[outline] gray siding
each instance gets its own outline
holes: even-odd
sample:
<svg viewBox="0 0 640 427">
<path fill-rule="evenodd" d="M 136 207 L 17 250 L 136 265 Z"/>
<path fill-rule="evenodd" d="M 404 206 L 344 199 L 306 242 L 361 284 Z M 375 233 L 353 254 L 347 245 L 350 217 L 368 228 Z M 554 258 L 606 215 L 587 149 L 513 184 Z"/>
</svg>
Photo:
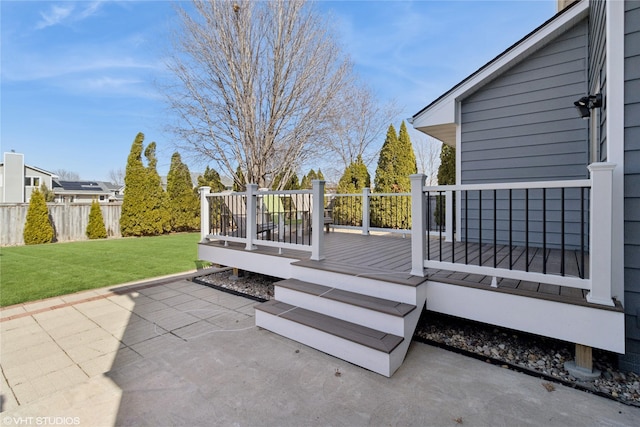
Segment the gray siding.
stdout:
<svg viewBox="0 0 640 427">
<path fill-rule="evenodd" d="M 606 99 L 606 69 L 605 65 L 606 57 L 606 40 L 605 36 L 606 32 L 606 5 L 605 1 L 599 0 L 594 0 L 591 5 L 589 25 L 589 94 L 601 93 Z M 595 157 L 601 161 L 607 161 L 606 134 L 606 102 L 604 102 L 597 126 L 598 135 L 592 136 L 599 139 L 599 151 Z"/>
<path fill-rule="evenodd" d="M 625 1 L 625 47 L 624 51 L 625 61 L 625 127 L 624 140 L 625 160 L 624 199 L 624 263 L 626 330 L 626 354 L 620 358 L 620 368 L 640 372 L 640 187 L 640 1 Z"/>
<path fill-rule="evenodd" d="M 462 184 L 502 182 L 559 180 L 588 178 L 588 122 L 578 117 L 573 103 L 587 93 L 587 44 L 588 22 L 584 20 L 552 42 L 494 80 L 462 102 L 461 176 Z M 575 248 L 580 246 L 580 194 L 573 190 L 567 193 L 566 209 L 567 247 Z M 559 190 L 549 190 L 547 196 L 547 243 L 549 247 L 559 247 L 560 213 Z M 530 192 L 530 245 L 541 246 L 543 241 L 542 232 L 541 189 Z M 514 192 L 514 244 L 524 244 L 524 191 Z M 508 222 L 499 220 L 508 217 L 508 192 L 498 192 L 498 242 L 508 243 Z M 493 238 L 493 194 L 483 194 L 482 225 L 484 242 L 487 237 Z M 469 240 L 478 240 L 478 194 L 469 194 L 468 228 Z M 463 227 L 466 215 L 462 211 Z"/>
</svg>

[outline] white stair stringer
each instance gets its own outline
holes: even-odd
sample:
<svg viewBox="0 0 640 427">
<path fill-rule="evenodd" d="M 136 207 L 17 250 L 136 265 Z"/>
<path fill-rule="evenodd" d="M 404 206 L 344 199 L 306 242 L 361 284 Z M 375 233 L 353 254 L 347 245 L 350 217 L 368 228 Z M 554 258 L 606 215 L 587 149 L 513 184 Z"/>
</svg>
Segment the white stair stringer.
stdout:
<svg viewBox="0 0 640 427">
<path fill-rule="evenodd" d="M 417 286 L 405 286 L 414 292 L 415 307 L 401 316 L 395 316 L 354 304 L 297 291 L 276 285 L 276 299 L 264 304 L 281 304 L 281 315 L 264 309 L 260 306 L 256 307 L 256 325 L 278 334 L 385 376 L 389 377 L 401 366 L 407 353 L 415 329 L 426 300 L 426 282 Z M 367 345 L 367 338 L 359 342 L 354 331 L 356 327 L 366 327 L 365 335 L 389 338 L 395 343 L 399 341 L 389 352 L 384 349 L 375 349 L 376 345 Z M 294 317 L 296 311 L 310 316 L 311 321 L 301 322 L 286 317 Z M 323 326 L 328 321 L 336 326 L 336 331 Z M 378 287 L 387 283 L 377 283 Z M 390 284 L 393 288 L 398 284 Z"/>
</svg>

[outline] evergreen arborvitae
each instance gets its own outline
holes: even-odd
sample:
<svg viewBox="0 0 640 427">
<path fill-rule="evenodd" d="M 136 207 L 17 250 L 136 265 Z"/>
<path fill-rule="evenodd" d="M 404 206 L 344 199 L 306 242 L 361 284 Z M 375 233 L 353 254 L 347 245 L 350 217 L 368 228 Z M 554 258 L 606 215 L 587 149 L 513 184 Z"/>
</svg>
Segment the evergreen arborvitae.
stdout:
<svg viewBox="0 0 640 427">
<path fill-rule="evenodd" d="M 221 180 L 219 173 L 214 169 L 207 166 L 205 170 L 204 174 L 198 177 L 198 188 L 207 186 L 210 187 L 212 193 L 217 193 L 226 190 Z"/>
<path fill-rule="evenodd" d="M 168 206 L 169 204 L 167 195 L 162 186 L 162 181 L 156 169 L 157 161 L 155 153 L 156 149 L 156 142 L 151 142 L 145 150 L 145 156 L 147 160 L 146 179 L 147 191 L 145 192 L 146 196 L 146 201 L 147 235 L 158 235 L 171 230 L 171 218 Z"/>
<path fill-rule="evenodd" d="M 92 201 L 89 217 L 89 221 L 86 230 L 86 234 L 89 239 L 100 239 L 107 238 L 107 232 L 104 223 L 104 221 L 100 206 L 100 204 L 96 200 Z"/>
<path fill-rule="evenodd" d="M 456 157 L 455 148 L 443 143 L 440 156 L 440 165 L 438 171 L 437 177 L 438 181 L 438 185 L 456 185 Z"/>
<path fill-rule="evenodd" d="M 360 155 L 355 162 L 352 162 L 346 169 L 338 184 L 337 189 L 337 194 L 361 194 L 363 189 L 371 185 L 370 175 Z M 333 210 L 333 219 L 336 224 L 341 225 L 362 226 L 362 204 L 360 198 L 337 196 L 334 201 Z"/>
<path fill-rule="evenodd" d="M 417 173 L 417 166 L 416 159 L 406 125 L 402 122 L 399 136 L 396 135 L 393 125 L 389 127 L 385 141 L 381 150 L 375 177 L 375 193 L 409 193 L 411 189 L 410 175 Z M 371 201 L 371 216 L 372 226 L 384 228 L 408 229 L 411 223 L 409 196 L 397 196 L 388 201 L 374 196 Z"/>
<path fill-rule="evenodd" d="M 395 129 L 391 123 L 388 129 L 385 141 L 381 149 L 374 180 L 375 192 L 391 192 L 395 181 L 395 173 L 394 169 L 395 161 L 395 157 L 397 154 L 398 139 Z"/>
<path fill-rule="evenodd" d="M 190 231 L 198 229 L 200 221 L 200 203 L 196 194 L 194 193 L 190 173 L 187 165 L 182 162 L 180 154 L 176 152 L 172 155 L 170 169 L 167 178 L 167 194 L 170 217 L 171 230 L 176 232 L 185 231 Z"/>
<path fill-rule="evenodd" d="M 238 166 L 237 170 L 236 171 L 236 176 L 234 177 L 233 190 L 235 192 L 242 192 L 246 191 L 246 180 L 243 172 L 241 166 Z"/>
<path fill-rule="evenodd" d="M 290 176 L 287 182 L 282 186 L 281 190 L 296 190 L 300 189 L 300 184 L 296 173 L 290 170 Z M 280 186 L 283 177 L 285 174 L 284 172 L 277 175 L 274 179 L 272 185 L 272 190 L 278 190 Z"/>
<path fill-rule="evenodd" d="M 55 195 L 53 191 L 48 188 L 44 182 L 43 182 L 40 187 L 40 191 L 41 191 L 44 197 L 46 202 L 54 202 L 55 200 Z"/>
<path fill-rule="evenodd" d="M 312 168 L 308 173 L 308 174 L 303 177 L 301 182 L 300 185 L 300 189 L 311 189 L 312 187 L 312 181 L 315 180 L 320 179 L 316 173 Z"/>
<path fill-rule="evenodd" d="M 132 236 L 141 236 L 146 234 L 145 202 L 146 178 L 146 170 L 142 162 L 142 158 L 144 135 L 143 133 L 138 133 L 132 145 L 128 159 L 125 174 L 125 188 L 120 221 L 121 233 L 123 237 Z"/>
<path fill-rule="evenodd" d="M 440 164 L 437 175 L 438 185 L 456 185 L 456 155 L 455 148 L 445 144 L 443 144 L 441 149 L 440 160 Z M 436 200 L 436 207 L 434 211 L 434 218 L 437 225 L 444 225 L 445 219 L 445 203 L 444 196 L 439 196 Z M 441 216 L 441 210 L 443 211 Z"/>
<path fill-rule="evenodd" d="M 145 152 L 149 167 L 145 167 L 142 161 L 144 134 L 139 132 L 132 145 L 127 164 L 125 175 L 125 190 L 120 221 L 121 232 L 123 236 L 143 236 L 156 235 L 170 230 L 170 223 L 166 197 L 162 187 L 161 180 L 156 170 L 155 143 L 150 143 Z"/>
<path fill-rule="evenodd" d="M 34 189 L 31 195 L 23 235 L 24 243 L 28 245 L 48 243 L 52 242 L 55 234 L 54 229 L 49 219 L 49 213 L 43 193 L 36 189 Z"/>
<path fill-rule="evenodd" d="M 315 179 L 325 181 L 325 178 L 321 170 L 319 168 Z"/>
</svg>

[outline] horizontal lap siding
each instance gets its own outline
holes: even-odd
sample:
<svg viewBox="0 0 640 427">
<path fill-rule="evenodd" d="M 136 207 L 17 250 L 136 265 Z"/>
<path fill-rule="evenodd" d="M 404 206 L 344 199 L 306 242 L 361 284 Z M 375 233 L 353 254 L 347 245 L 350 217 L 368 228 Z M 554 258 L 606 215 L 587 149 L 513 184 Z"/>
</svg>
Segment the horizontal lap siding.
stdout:
<svg viewBox="0 0 640 427">
<path fill-rule="evenodd" d="M 640 287 L 640 2 L 628 0 L 625 4 L 625 44 L 624 48 L 625 64 L 625 125 L 624 135 L 625 165 L 624 192 L 624 264 L 626 328 L 626 355 L 620 358 L 620 366 L 625 369 L 640 372 Z"/>
<path fill-rule="evenodd" d="M 588 177 L 588 123 L 577 116 L 573 103 L 587 93 L 587 21 L 585 20 L 502 75 L 462 102 L 461 176 L 462 184 L 583 179 Z M 570 195 L 572 190 L 567 192 L 565 220 L 567 248 L 580 248 L 580 205 L 578 193 Z M 549 190 L 547 197 L 547 245 L 553 248 L 560 248 L 560 206 L 558 190 Z M 530 192 L 530 244 L 542 246 L 542 231 L 541 190 Z M 524 192 L 514 192 L 513 244 L 524 245 Z M 508 243 L 508 192 L 498 192 L 497 239 L 500 244 Z M 483 194 L 482 241 L 493 241 L 493 205 L 492 194 Z M 467 226 L 470 240 L 479 239 L 477 195 L 470 194 Z M 464 230 L 466 213 L 462 212 L 462 226 Z"/>
</svg>

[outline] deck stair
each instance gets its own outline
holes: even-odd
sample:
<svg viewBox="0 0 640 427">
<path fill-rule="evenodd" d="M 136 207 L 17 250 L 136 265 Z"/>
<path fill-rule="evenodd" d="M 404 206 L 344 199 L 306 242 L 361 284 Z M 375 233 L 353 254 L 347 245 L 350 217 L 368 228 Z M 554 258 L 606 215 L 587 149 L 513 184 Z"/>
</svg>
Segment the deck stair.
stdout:
<svg viewBox="0 0 640 427">
<path fill-rule="evenodd" d="M 425 301 L 424 292 L 419 292 L 420 286 L 414 286 L 416 296 L 414 304 L 386 299 L 347 290 L 345 284 L 341 283 L 341 289 L 294 279 L 286 279 L 275 284 L 275 299 L 262 304 L 256 307 L 256 325 L 388 377 L 394 373 L 403 362 Z"/>
</svg>

